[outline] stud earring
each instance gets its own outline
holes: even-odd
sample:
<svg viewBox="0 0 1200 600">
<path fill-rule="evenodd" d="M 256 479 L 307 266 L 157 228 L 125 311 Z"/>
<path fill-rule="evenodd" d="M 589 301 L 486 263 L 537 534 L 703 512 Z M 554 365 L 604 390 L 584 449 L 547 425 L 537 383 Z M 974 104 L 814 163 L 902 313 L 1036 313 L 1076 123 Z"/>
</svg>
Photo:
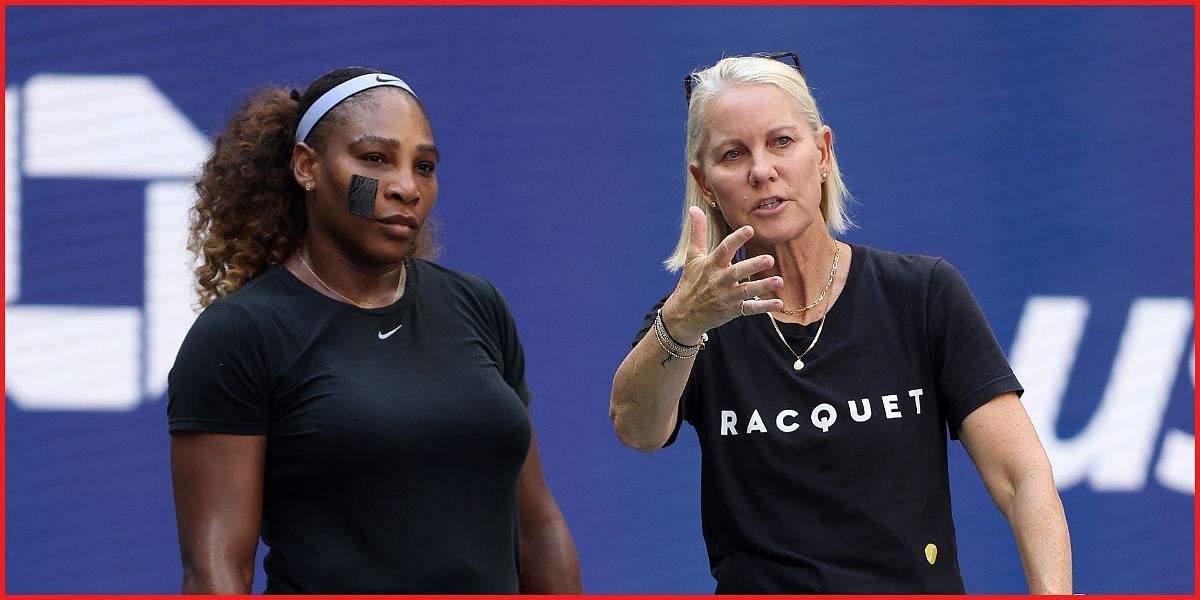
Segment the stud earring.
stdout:
<svg viewBox="0 0 1200 600">
<path fill-rule="evenodd" d="M 310 192 L 314 190 L 315 186 L 313 182 L 309 181 L 310 182 L 306 182 L 304 187 L 305 191 Z"/>
<path fill-rule="evenodd" d="M 715 210 L 717 210 L 718 209 L 717 204 L 716 202 L 710 202 L 710 207 Z"/>
<path fill-rule="evenodd" d="M 822 181 L 825 181 L 828 175 L 828 172 L 823 172 L 821 176 Z"/>
</svg>

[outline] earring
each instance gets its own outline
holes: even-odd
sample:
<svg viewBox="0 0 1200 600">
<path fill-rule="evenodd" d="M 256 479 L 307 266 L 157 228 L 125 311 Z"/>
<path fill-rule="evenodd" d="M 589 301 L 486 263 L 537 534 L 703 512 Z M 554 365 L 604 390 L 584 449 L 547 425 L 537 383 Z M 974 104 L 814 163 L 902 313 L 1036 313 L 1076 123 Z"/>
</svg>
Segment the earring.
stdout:
<svg viewBox="0 0 1200 600">
<path fill-rule="evenodd" d="M 310 182 L 306 182 L 304 187 L 305 191 L 310 192 L 314 190 L 315 186 L 313 182 L 309 181 Z"/>
<path fill-rule="evenodd" d="M 717 204 L 716 202 L 710 202 L 710 207 L 715 210 L 717 210 L 718 209 Z"/>
<path fill-rule="evenodd" d="M 822 181 L 825 181 L 828 175 L 828 172 L 823 172 L 821 176 Z"/>
</svg>

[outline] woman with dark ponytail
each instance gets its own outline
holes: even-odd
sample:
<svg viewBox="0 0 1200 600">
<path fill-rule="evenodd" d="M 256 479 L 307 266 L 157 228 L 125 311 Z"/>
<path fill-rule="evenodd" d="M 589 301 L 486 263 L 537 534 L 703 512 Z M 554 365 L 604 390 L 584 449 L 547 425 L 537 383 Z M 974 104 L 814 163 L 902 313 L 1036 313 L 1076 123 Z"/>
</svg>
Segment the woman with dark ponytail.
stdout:
<svg viewBox="0 0 1200 600">
<path fill-rule="evenodd" d="M 522 347 L 505 300 L 488 281 L 428 262 L 436 249 L 427 219 L 437 195 L 438 153 L 425 110 L 405 81 L 377 70 L 344 67 L 315 80 L 303 94 L 270 87 L 251 98 L 219 136 L 198 180 L 188 248 L 197 256 L 197 287 L 203 311 L 186 337 L 170 375 L 168 411 L 174 488 L 185 592 L 239 594 L 250 592 L 259 536 L 269 549 L 264 561 L 267 593 L 580 593 L 578 559 L 567 526 L 545 482 L 529 413 Z"/>
</svg>

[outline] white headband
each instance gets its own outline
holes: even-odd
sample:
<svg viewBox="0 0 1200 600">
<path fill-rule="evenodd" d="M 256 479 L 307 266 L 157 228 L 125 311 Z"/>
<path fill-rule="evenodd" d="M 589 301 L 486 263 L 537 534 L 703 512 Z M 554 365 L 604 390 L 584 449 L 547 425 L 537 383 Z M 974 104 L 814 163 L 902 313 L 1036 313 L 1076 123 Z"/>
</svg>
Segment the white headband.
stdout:
<svg viewBox="0 0 1200 600">
<path fill-rule="evenodd" d="M 296 142 L 304 142 L 314 126 L 327 112 L 346 99 L 358 93 L 375 87 L 388 86 L 396 87 L 406 90 L 416 98 L 415 93 L 408 84 L 401 79 L 385 73 L 368 73 L 350 79 L 334 87 L 323 94 L 309 107 L 300 120 L 296 133 Z"/>
</svg>

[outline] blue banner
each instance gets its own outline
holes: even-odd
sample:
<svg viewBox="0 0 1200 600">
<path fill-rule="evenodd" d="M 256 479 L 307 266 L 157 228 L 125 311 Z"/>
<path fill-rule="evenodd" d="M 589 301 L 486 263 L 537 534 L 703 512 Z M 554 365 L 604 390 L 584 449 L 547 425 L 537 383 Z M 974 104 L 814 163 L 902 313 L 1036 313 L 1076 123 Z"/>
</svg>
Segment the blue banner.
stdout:
<svg viewBox="0 0 1200 600">
<path fill-rule="evenodd" d="M 414 86 L 427 106 L 442 157 L 437 207 L 444 264 L 488 277 L 509 299 L 525 346 L 534 413 L 547 478 L 577 542 L 587 593 L 709 593 L 713 588 L 699 527 L 699 450 L 688 426 L 668 450 L 646 455 L 621 447 L 606 416 L 611 379 L 645 313 L 676 281 L 660 267 L 678 235 L 683 193 L 684 74 L 728 54 L 796 50 L 831 128 L 858 225 L 842 239 L 889 250 L 947 257 L 968 280 L 1027 391 L 1024 401 L 1054 466 L 1072 534 L 1076 591 L 1088 593 L 1192 593 L 1194 577 L 1194 7 L 355 7 L 9 7 L 5 9 L 6 576 L 8 593 L 169 593 L 179 590 L 180 570 L 170 483 L 164 397 L 166 374 L 194 314 L 185 238 L 192 177 L 223 124 L 249 94 L 265 82 L 300 87 L 334 67 L 365 64 L 395 72 Z M 959 443 L 951 443 L 952 489 L 963 576 L 969 592 L 1018 593 L 1027 589 L 1012 535 Z"/>
</svg>

